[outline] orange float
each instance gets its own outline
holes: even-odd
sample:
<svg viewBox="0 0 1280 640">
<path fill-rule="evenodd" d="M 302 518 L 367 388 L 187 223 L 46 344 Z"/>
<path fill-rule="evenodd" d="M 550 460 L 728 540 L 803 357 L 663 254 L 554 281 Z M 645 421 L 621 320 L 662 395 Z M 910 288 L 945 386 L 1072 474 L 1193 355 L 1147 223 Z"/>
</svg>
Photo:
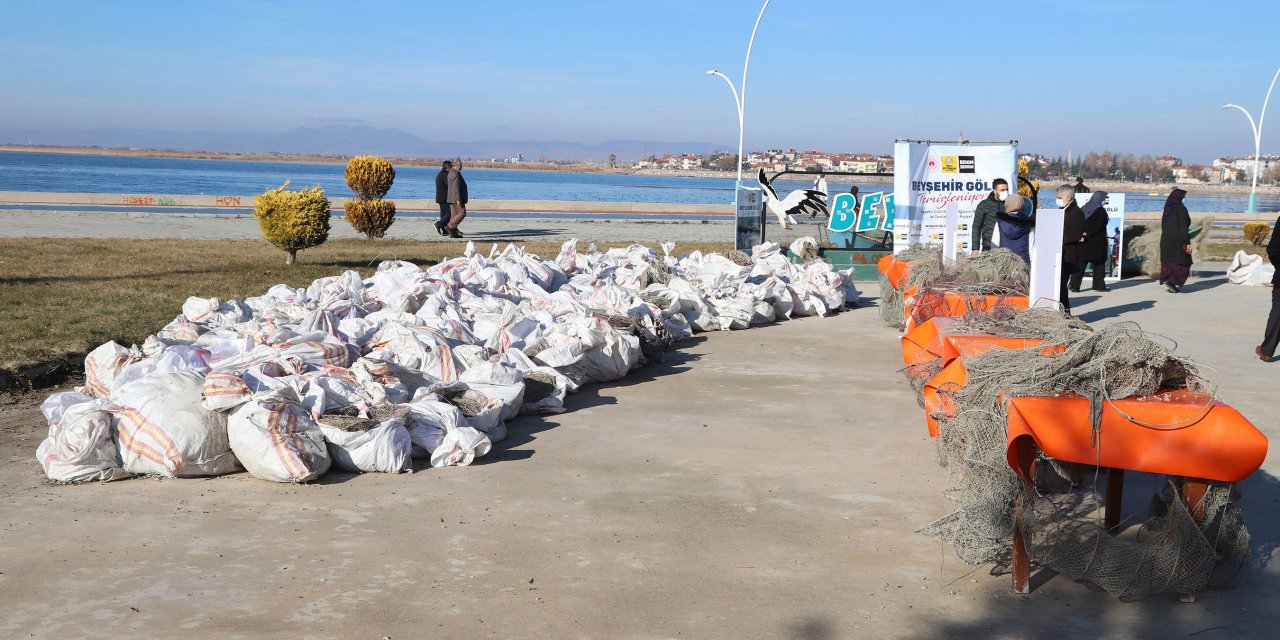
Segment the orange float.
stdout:
<svg viewBox="0 0 1280 640">
<path fill-rule="evenodd" d="M 1262 465 L 1268 447 L 1267 438 L 1235 409 L 1208 396 L 1185 390 L 1179 390 L 1148 397 L 1117 400 L 1104 403 L 1097 446 L 1092 441 L 1094 435 L 1089 418 L 1090 400 L 1073 394 L 1059 397 L 1017 397 L 1008 402 L 1008 461 L 1016 471 L 1025 466 L 1019 452 L 1031 444 L 1052 458 L 1075 463 L 1228 482 L 1241 481 Z"/>
<path fill-rule="evenodd" d="M 953 317 L 962 316 L 971 311 L 987 311 L 999 305 L 1004 305 L 1019 310 L 1028 309 L 1029 303 L 1027 296 L 950 292 L 930 292 L 913 294 L 908 290 L 906 305 L 906 330 L 908 331 L 933 317 Z"/>
<path fill-rule="evenodd" d="M 1073 394 L 1059 397 L 1018 397 L 1008 401 L 1007 460 L 1022 480 L 1033 484 L 1038 450 L 1055 459 L 1108 468 L 1104 524 L 1109 530 L 1119 525 L 1125 469 L 1183 477 L 1180 498 L 1198 524 L 1204 521 L 1203 500 L 1210 481 L 1239 482 L 1261 467 L 1268 448 L 1267 438 L 1236 410 L 1205 395 L 1181 389 L 1148 397 L 1110 401 L 1103 405 L 1100 428 L 1096 436 L 1091 425 L 1089 400 Z M 1014 530 L 1012 574 L 1014 592 L 1030 592 L 1030 560 L 1020 526 Z M 1182 594 L 1183 601 L 1195 601 L 1195 594 Z M 1017 505 L 1019 521 L 1022 504 Z"/>
</svg>

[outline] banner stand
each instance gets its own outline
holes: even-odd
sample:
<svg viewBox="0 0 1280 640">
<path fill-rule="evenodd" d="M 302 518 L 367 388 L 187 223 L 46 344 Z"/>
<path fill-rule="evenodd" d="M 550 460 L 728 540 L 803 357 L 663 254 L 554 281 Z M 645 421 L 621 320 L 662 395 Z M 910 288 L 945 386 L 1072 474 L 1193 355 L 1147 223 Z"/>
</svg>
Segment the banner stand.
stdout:
<svg viewBox="0 0 1280 640">
<path fill-rule="evenodd" d="M 1065 218 L 1065 211 L 1061 209 L 1040 209 L 1036 214 L 1036 221 L 1031 240 L 1030 259 L 1030 277 L 1029 300 L 1031 307 L 1058 308 L 1061 302 L 1059 298 L 1061 287 L 1063 236 Z"/>
<path fill-rule="evenodd" d="M 959 208 L 957 202 L 951 202 L 946 205 L 945 220 L 945 225 L 943 234 L 942 251 L 944 260 L 948 263 L 955 263 L 957 256 L 957 250 L 959 243 L 956 237 L 959 223 Z"/>
</svg>

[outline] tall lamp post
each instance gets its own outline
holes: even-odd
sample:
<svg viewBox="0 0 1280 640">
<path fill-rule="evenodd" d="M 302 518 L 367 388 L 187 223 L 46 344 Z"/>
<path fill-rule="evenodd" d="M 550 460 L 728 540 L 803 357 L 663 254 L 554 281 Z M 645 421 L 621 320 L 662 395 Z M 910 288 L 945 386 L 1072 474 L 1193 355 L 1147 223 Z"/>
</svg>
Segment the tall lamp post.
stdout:
<svg viewBox="0 0 1280 640">
<path fill-rule="evenodd" d="M 1280 69 L 1277 70 L 1266 95 L 1260 116 L 1256 123 L 1251 115 L 1245 108 L 1232 103 L 1224 105 L 1222 109 L 1237 109 L 1245 115 L 1249 122 L 1254 136 L 1255 148 L 1255 159 L 1251 190 L 1248 204 L 1247 213 L 1257 213 L 1257 196 L 1256 191 L 1260 168 L 1260 146 L 1262 129 L 1271 94 L 1276 84 L 1277 79 L 1280 79 Z"/>
<path fill-rule="evenodd" d="M 771 0 L 765 0 L 755 23 L 748 46 L 741 81 L 741 93 L 738 92 L 730 78 L 717 70 L 707 70 L 707 75 L 719 76 L 728 84 L 733 94 L 737 111 L 739 130 L 739 135 L 737 161 L 737 178 L 735 188 L 735 201 L 737 197 L 737 189 L 742 186 L 742 167 L 744 152 L 744 114 L 746 95 L 747 78 L 751 53 L 757 31 L 764 14 Z"/>
</svg>

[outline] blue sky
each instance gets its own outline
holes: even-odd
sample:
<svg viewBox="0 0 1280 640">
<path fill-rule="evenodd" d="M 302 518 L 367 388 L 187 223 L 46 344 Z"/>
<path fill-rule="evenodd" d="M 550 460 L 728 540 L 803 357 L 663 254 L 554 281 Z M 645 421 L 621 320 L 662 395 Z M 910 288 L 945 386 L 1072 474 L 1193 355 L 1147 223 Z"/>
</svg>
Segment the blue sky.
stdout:
<svg viewBox="0 0 1280 640">
<path fill-rule="evenodd" d="M 8 2 L 0 22 L 0 119 L 11 130 L 130 128 L 279 131 L 334 122 L 398 128 L 434 140 L 510 139 L 591 142 L 618 138 L 736 144 L 737 124 L 728 87 L 703 72 L 717 67 L 737 80 L 759 0 L 648 1 L 280 2 L 233 0 L 218 2 Z M 1275 42 L 1280 2 L 1264 0 L 1230 2 L 1133 0 L 1057 2 L 863 2 L 855 0 L 774 0 L 760 28 L 748 83 L 747 148 L 784 147 L 889 151 L 895 138 L 1019 139 L 1023 150 L 1057 154 L 1088 149 L 1180 154 L 1192 161 L 1252 152 L 1252 135 L 1242 114 L 1218 108 L 1234 101 L 1257 113 L 1280 58 Z M 1264 151 L 1280 152 L 1280 128 L 1263 140 Z"/>
</svg>

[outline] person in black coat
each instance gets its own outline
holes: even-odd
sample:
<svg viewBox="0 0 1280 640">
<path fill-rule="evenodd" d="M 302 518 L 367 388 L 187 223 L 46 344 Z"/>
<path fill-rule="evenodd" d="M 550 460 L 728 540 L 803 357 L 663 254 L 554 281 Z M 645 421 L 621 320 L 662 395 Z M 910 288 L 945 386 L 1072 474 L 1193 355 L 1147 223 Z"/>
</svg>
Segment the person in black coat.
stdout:
<svg viewBox="0 0 1280 640">
<path fill-rule="evenodd" d="M 448 235 L 446 227 L 450 221 L 452 214 L 451 208 L 448 199 L 448 175 L 452 166 L 452 162 L 447 160 L 442 163 L 442 169 L 435 178 L 435 191 L 436 189 L 435 201 L 439 206 L 440 211 L 438 221 L 434 224 L 438 232 L 441 236 Z"/>
<path fill-rule="evenodd" d="M 1109 250 L 1109 243 L 1107 231 L 1109 220 L 1104 204 L 1108 196 L 1106 191 L 1093 192 L 1089 200 L 1083 208 L 1085 239 L 1080 248 L 1079 261 L 1076 266 L 1076 272 L 1071 276 L 1070 291 L 1080 292 L 1086 264 L 1092 264 L 1092 290 L 1097 291 L 1109 291 L 1105 285 L 1106 267 Z"/>
<path fill-rule="evenodd" d="M 1255 347 L 1255 353 L 1261 359 L 1267 362 L 1274 361 L 1277 348 L 1280 344 L 1280 218 L 1278 218 L 1267 247 L 1267 254 L 1271 264 L 1277 268 L 1272 279 L 1272 304 L 1265 330 L 1264 339 L 1261 345 Z"/>
<path fill-rule="evenodd" d="M 1064 184 L 1057 189 L 1057 206 L 1064 210 L 1063 246 L 1062 255 L 1060 292 L 1059 300 L 1064 310 L 1070 315 L 1071 309 L 1068 294 L 1070 280 L 1079 266 L 1082 242 L 1086 239 L 1084 214 L 1075 201 L 1075 192 L 1073 186 Z"/>
<path fill-rule="evenodd" d="M 1159 280 L 1171 293 L 1178 293 L 1189 277 L 1192 260 L 1192 253 L 1189 234 L 1190 224 L 1189 212 L 1183 202 L 1187 192 L 1176 188 L 1168 196 L 1162 216 L 1160 247 L 1161 270 Z"/>
</svg>

